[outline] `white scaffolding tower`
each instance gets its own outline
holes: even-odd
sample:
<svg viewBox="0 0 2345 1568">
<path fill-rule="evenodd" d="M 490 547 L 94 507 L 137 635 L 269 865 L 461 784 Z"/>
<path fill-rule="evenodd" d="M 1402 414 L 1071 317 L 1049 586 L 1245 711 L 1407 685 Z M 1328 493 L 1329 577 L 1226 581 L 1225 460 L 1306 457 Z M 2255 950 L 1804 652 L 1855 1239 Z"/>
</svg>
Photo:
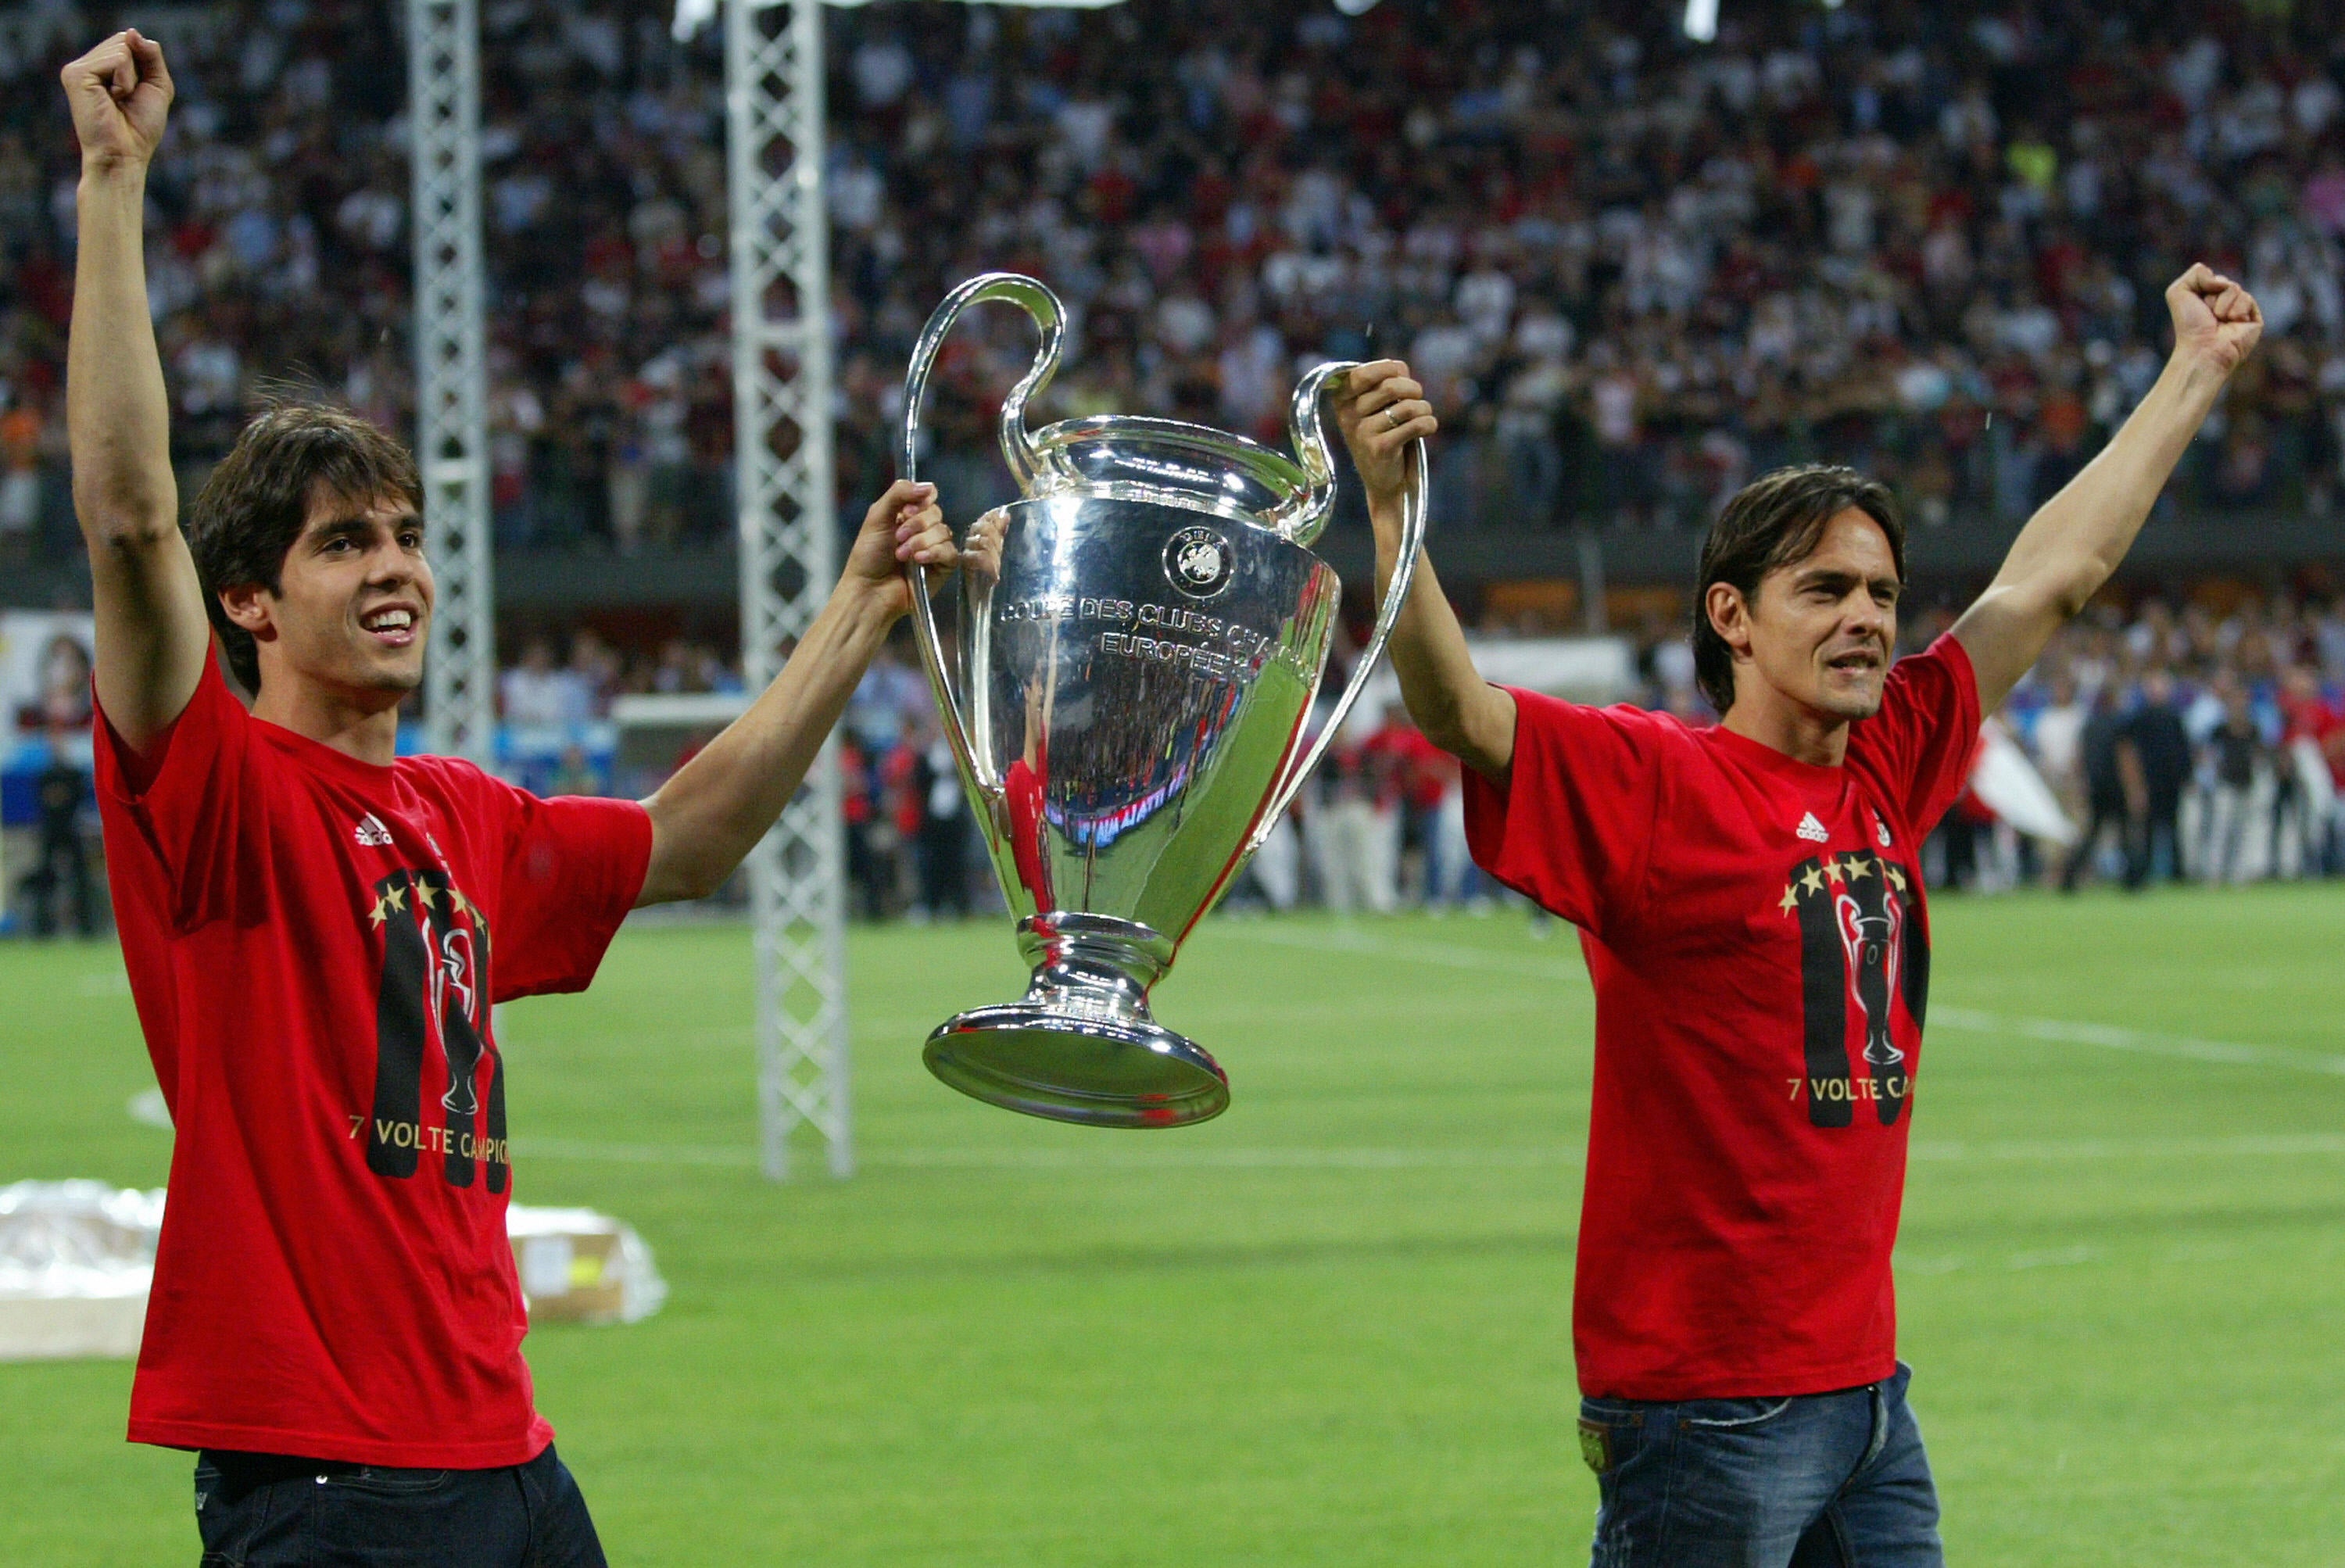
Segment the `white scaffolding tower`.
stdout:
<svg viewBox="0 0 2345 1568">
<path fill-rule="evenodd" d="M 746 681 L 756 691 L 773 678 L 826 598 L 838 569 L 833 476 L 827 242 L 822 162 L 825 119 L 822 14 L 819 0 L 726 0 L 724 15 L 742 650 Z M 802 1128 L 822 1143 L 833 1176 L 852 1174 L 839 785 L 834 745 L 827 748 L 798 793 L 749 859 L 756 968 L 762 1163 L 768 1177 L 785 1179 Z"/>
<path fill-rule="evenodd" d="M 726 0 L 725 16 L 742 646 L 745 674 L 754 690 L 771 681 L 819 608 L 837 573 L 830 410 L 827 221 L 823 192 L 824 76 L 819 0 Z M 414 289 L 419 406 L 418 446 L 439 589 L 427 691 L 431 749 L 488 761 L 495 726 L 493 589 L 486 456 L 479 123 L 479 36 L 475 0 L 408 0 L 416 271 Z M 771 1178 L 786 1178 L 799 1130 L 812 1129 L 835 1176 L 851 1175 L 842 845 L 836 752 L 827 747 L 806 784 L 749 859 L 755 936 L 762 1166 Z"/>
<path fill-rule="evenodd" d="M 416 444 L 438 589 L 426 687 L 428 745 L 432 751 L 490 761 L 495 719 L 494 604 L 486 454 L 479 108 L 479 36 L 475 0 L 407 0 L 415 261 L 413 326 L 417 363 L 418 423 Z"/>
</svg>

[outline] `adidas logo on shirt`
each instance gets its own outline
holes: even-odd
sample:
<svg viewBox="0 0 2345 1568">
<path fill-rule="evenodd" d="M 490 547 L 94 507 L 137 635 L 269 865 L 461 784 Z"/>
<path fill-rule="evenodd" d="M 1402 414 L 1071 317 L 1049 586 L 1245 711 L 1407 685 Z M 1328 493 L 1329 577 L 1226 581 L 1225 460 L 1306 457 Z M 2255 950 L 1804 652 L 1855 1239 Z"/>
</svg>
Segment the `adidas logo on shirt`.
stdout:
<svg viewBox="0 0 2345 1568">
<path fill-rule="evenodd" d="M 355 840 L 358 844 L 364 847 L 391 847 L 393 842 L 392 837 L 385 826 L 371 812 L 360 818 L 355 829 Z"/>
<path fill-rule="evenodd" d="M 1802 840 L 1821 844 L 1828 841 L 1830 835 L 1828 830 L 1811 811 L 1804 814 L 1796 830 L 1797 836 Z"/>
</svg>

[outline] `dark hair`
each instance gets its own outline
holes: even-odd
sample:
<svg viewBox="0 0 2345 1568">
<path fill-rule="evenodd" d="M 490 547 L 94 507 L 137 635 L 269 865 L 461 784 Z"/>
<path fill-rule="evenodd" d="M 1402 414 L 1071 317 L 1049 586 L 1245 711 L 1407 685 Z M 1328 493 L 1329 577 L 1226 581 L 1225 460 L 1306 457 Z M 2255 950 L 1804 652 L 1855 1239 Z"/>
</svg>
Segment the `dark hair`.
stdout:
<svg viewBox="0 0 2345 1568">
<path fill-rule="evenodd" d="M 1888 487 L 1843 465 L 1807 464 L 1774 470 L 1748 484 L 1728 504 L 1705 537 L 1700 556 L 1699 583 L 1691 611 L 1691 637 L 1697 680 L 1713 708 L 1723 715 L 1734 703 L 1733 652 L 1711 623 L 1706 605 L 1709 587 L 1726 582 L 1754 601 L 1761 580 L 1771 572 L 1804 559 L 1815 550 L 1831 518 L 1850 508 L 1861 510 L 1877 523 L 1887 539 L 1901 585 L 1905 578 L 1904 528 Z"/>
<path fill-rule="evenodd" d="M 421 509 L 420 475 L 412 455 L 391 436 L 350 411 L 313 403 L 286 401 L 269 407 L 244 428 L 231 450 L 208 474 L 191 508 L 188 533 L 208 616 L 238 680 L 256 694 L 261 687 L 257 646 L 250 634 L 228 620 L 219 598 L 223 590 L 253 585 L 279 593 L 284 560 L 301 534 L 313 497 L 320 490 L 354 502 L 397 496 Z"/>
</svg>

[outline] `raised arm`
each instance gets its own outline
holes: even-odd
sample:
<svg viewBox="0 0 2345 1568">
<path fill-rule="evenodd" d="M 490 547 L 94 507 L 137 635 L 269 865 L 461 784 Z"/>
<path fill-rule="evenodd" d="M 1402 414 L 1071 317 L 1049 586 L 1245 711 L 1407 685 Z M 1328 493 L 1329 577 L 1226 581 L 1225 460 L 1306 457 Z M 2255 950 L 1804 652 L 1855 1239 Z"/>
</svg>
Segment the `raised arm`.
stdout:
<svg viewBox="0 0 2345 1568">
<path fill-rule="evenodd" d="M 1429 554 L 1418 565 L 1408 598 L 1396 622 L 1388 650 L 1409 714 L 1429 740 L 1494 780 L 1505 779 L 1513 759 L 1517 714 L 1513 697 L 1484 681 L 1475 667 L 1457 617 L 1439 585 Z M 1376 588 L 1380 603 L 1397 565 L 1409 445 L 1439 427 L 1421 388 L 1400 361 L 1379 361 L 1351 372 L 1338 403 L 1339 424 L 1365 486 L 1376 543 Z"/>
<path fill-rule="evenodd" d="M 913 559 L 938 569 L 954 565 L 959 556 L 934 499 L 934 486 L 898 481 L 870 507 L 852 546 L 840 582 L 777 677 L 754 705 L 644 802 L 655 830 L 651 860 L 637 906 L 712 894 L 768 830 L 797 789 L 894 623 L 910 609 L 909 589 L 900 565 Z"/>
<path fill-rule="evenodd" d="M 147 168 L 161 140 L 173 88 L 159 45 L 129 29 L 108 38 L 61 73 L 83 157 L 77 196 L 78 252 L 68 351 L 67 418 L 76 511 L 86 543 L 95 592 L 97 696 L 111 724 L 132 750 L 143 750 L 178 717 L 193 695 L 210 647 L 198 577 L 178 522 L 178 495 L 169 460 L 167 397 L 148 305 L 143 263 L 143 213 Z"/>
<path fill-rule="evenodd" d="M 1953 628 L 1976 671 L 1982 713 L 1993 712 L 2036 660 L 2058 626 L 2081 610 L 2121 564 L 2176 464 L 2206 418 L 2224 384 L 2252 351 L 2263 330 L 2259 307 L 2244 288 L 2197 263 L 2166 290 L 2176 335 L 2173 351 L 2157 382 L 2103 451 L 2035 514 L 2016 539 L 1996 577 Z"/>
</svg>

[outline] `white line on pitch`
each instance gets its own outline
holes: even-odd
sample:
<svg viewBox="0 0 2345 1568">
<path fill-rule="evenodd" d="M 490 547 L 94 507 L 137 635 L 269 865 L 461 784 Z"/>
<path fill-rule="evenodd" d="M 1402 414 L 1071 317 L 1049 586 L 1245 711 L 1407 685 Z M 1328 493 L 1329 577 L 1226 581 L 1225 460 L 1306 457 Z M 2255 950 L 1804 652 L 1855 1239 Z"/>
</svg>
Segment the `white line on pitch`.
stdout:
<svg viewBox="0 0 2345 1568">
<path fill-rule="evenodd" d="M 1255 922 L 1244 931 L 1245 941 L 1364 956 L 1403 958 L 1447 967 L 1502 972 L 1567 983 L 1586 981 L 1586 970 L 1578 963 L 1546 960 L 1446 942 L 1389 939 L 1355 929 L 1315 930 L 1275 927 Z"/>
<path fill-rule="evenodd" d="M 1149 1150 L 977 1148 L 865 1150 L 858 1157 L 868 1166 L 910 1169 L 1101 1170 L 1221 1169 L 1568 1169 L 1582 1164 L 1582 1150 L 1560 1146 L 1467 1149 L 1369 1147 L 1280 1147 Z M 1965 1142 L 1917 1140 L 1910 1146 L 1913 1159 L 1936 1163 L 2046 1163 L 2190 1158 L 2279 1158 L 2345 1156 L 2345 1134 L 2314 1134 L 2171 1139 Z M 756 1152 L 747 1146 L 618 1144 L 556 1137 L 517 1136 L 515 1151 L 527 1157 L 602 1163 L 747 1167 L 756 1165 Z"/>
<path fill-rule="evenodd" d="M 528 1157 L 615 1164 L 682 1165 L 715 1166 L 755 1166 L 759 1161 L 755 1148 L 723 1145 L 699 1145 L 619 1144 L 557 1137 L 517 1136 L 510 1140 L 514 1153 Z"/>
<path fill-rule="evenodd" d="M 2345 1134 L 2315 1133 L 2296 1135 L 2276 1134 L 2174 1139 L 2015 1141 L 1981 1144 L 1915 1139 L 1908 1148 L 1913 1160 L 1961 1162 L 1965 1161 L 2045 1162 L 2185 1158 L 2269 1158 L 2345 1156 Z"/>
<path fill-rule="evenodd" d="M 2233 1065 L 2273 1067 L 2328 1076 L 2345 1076 L 2345 1056 L 2134 1029 L 2093 1022 L 2005 1015 L 1981 1010 L 1941 1005 L 1929 1009 L 1928 1024 L 1965 1032 L 1995 1034 Z M 1451 967 L 1493 971 L 1559 981 L 1583 981 L 1585 971 L 1576 965 L 1441 942 L 1389 940 L 1356 929 L 1328 932 L 1255 927 L 1247 933 L 1260 942 L 1325 952 L 1412 960 Z"/>
<path fill-rule="evenodd" d="M 1928 1024 L 1967 1032 L 2000 1034 L 2234 1065 L 2267 1066 L 2333 1076 L 2345 1075 L 2345 1056 L 2315 1054 L 2253 1044 L 2204 1039 L 2086 1022 L 2004 1015 L 1961 1007 L 1934 1007 L 1929 1010 Z"/>
<path fill-rule="evenodd" d="M 917 1168 L 1095 1169 L 1100 1168 L 1309 1169 L 1532 1168 L 1578 1166 L 1583 1157 L 1578 1150 L 1529 1148 L 1457 1149 L 1262 1147 L 1186 1151 L 1172 1149 L 1142 1152 L 1022 1149 L 954 1149 L 888 1151 L 872 1155 L 874 1163 Z"/>
<path fill-rule="evenodd" d="M 1581 1157 L 1578 1150 L 1557 1148 L 1445 1149 L 1265 1147 L 1182 1151 L 1122 1152 L 1107 1149 L 1086 1150 L 950 1148 L 859 1151 L 858 1159 L 868 1165 L 900 1168 L 1070 1170 L 1195 1168 L 1211 1169 L 1284 1169 L 1537 1168 L 1577 1166 Z M 514 1151 L 523 1156 L 614 1163 L 749 1166 L 758 1161 L 756 1150 L 726 1146 L 610 1144 L 563 1138 L 515 1137 Z"/>
</svg>

